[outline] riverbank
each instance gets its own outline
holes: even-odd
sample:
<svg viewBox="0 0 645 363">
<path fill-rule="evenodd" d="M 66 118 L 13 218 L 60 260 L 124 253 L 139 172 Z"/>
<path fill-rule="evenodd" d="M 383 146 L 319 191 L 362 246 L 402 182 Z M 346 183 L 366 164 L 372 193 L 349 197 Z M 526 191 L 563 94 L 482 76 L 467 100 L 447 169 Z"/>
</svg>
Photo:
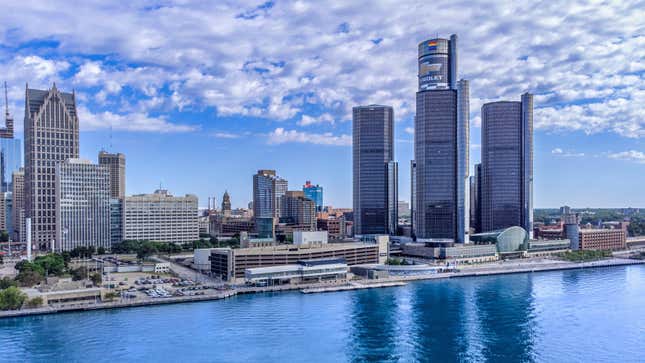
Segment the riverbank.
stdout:
<svg viewBox="0 0 645 363">
<path fill-rule="evenodd" d="M 167 304 L 172 304 L 226 299 L 241 294 L 290 291 L 299 290 L 304 293 L 319 293 L 345 291 L 369 288 L 377 288 L 402 286 L 411 281 L 427 280 L 509 274 L 592 268 L 645 264 L 645 260 L 639 260 L 616 258 L 578 263 L 563 261 L 520 261 L 502 262 L 465 267 L 458 272 L 429 274 L 408 276 L 394 276 L 377 280 L 363 280 L 347 282 L 327 283 L 300 285 L 289 285 L 258 287 L 243 287 L 204 295 L 161 298 L 130 301 L 126 300 L 107 302 L 61 306 L 51 306 L 39 308 L 7 311 L 0 311 L 0 318 L 53 314 L 68 312 L 123 308 Z"/>
</svg>

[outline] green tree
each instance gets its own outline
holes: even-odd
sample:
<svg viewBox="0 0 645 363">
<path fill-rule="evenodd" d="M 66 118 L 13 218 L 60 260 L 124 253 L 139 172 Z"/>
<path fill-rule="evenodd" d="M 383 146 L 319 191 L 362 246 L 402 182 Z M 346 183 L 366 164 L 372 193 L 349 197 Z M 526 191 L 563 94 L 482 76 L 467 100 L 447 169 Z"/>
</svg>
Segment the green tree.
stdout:
<svg viewBox="0 0 645 363">
<path fill-rule="evenodd" d="M 31 299 L 27 300 L 26 305 L 30 308 L 35 308 L 39 307 L 43 305 L 43 298 L 39 296 L 38 296 Z"/>
<path fill-rule="evenodd" d="M 63 257 L 59 254 L 51 253 L 44 256 L 38 256 L 34 261 L 34 263 L 41 266 L 45 272 L 45 276 L 58 276 L 62 275 L 65 271 L 65 263 Z"/>
<path fill-rule="evenodd" d="M 0 291 L 9 287 L 17 287 L 17 285 L 16 281 L 12 279 L 7 276 L 6 276 L 1 279 L 0 280 Z"/>
<path fill-rule="evenodd" d="M 86 267 L 85 266 L 81 266 L 71 271 L 72 279 L 74 281 L 79 281 L 84 279 L 88 277 L 88 271 Z"/>
<path fill-rule="evenodd" d="M 8 242 L 9 240 L 9 236 L 6 230 L 2 230 L 1 232 L 0 230 L 0 242 Z"/>
<path fill-rule="evenodd" d="M 105 248 L 101 246 L 101 248 L 100 246 L 97 250 L 97 254 L 102 255 L 104 255 L 106 252 Z"/>
<path fill-rule="evenodd" d="M 93 273 L 90 277 L 91 280 L 94 286 L 100 286 L 100 285 L 102 282 L 102 275 L 99 273 Z"/>
<path fill-rule="evenodd" d="M 20 308 L 23 304 L 27 297 L 25 294 L 16 287 L 12 286 L 0 291 L 0 310 L 15 310 Z"/>
<path fill-rule="evenodd" d="M 158 251 L 154 243 L 149 241 L 145 241 L 141 246 L 137 252 L 137 258 L 141 260 L 145 259 L 153 254 L 158 252 Z"/>
<path fill-rule="evenodd" d="M 44 280 L 44 275 L 36 271 L 32 270 L 26 270 L 21 272 L 17 275 L 15 279 L 20 286 L 26 287 L 30 287 L 35 285 L 39 283 Z"/>
</svg>

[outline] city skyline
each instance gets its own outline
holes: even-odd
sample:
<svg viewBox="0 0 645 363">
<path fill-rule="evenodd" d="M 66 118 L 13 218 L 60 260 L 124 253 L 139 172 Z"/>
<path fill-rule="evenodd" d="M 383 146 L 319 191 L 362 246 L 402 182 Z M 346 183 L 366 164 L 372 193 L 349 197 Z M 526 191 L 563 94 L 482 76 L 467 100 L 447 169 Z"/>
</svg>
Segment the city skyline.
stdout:
<svg viewBox="0 0 645 363">
<path fill-rule="evenodd" d="M 100 16 L 104 10 L 85 5 L 73 12 L 60 5 L 42 10 L 71 18 L 80 25 L 75 32 L 31 21 L 33 15 L 25 5 L 6 5 L 9 10 L 1 16 L 0 77 L 8 82 L 10 111 L 14 117 L 17 137 L 23 140 L 24 83 L 29 82 L 30 88 L 49 89 L 54 81 L 65 92 L 76 90 L 81 134 L 80 157 L 95 161 L 97 151 L 122 152 L 128 157 L 127 194 L 149 193 L 161 184 L 177 194 L 196 193 L 205 207 L 207 197 L 229 191 L 233 207 L 242 207 L 253 198 L 248 176 L 259 169 L 274 169 L 297 186 L 311 179 L 325 188 L 325 204 L 348 208 L 351 204 L 351 105 L 382 103 L 395 107 L 395 161 L 399 162 L 399 199 L 409 201 L 409 162 L 412 152 L 416 59 L 415 44 L 424 39 L 458 33 L 460 38 L 460 76 L 471 82 L 471 127 L 470 168 L 479 161 L 480 106 L 489 101 L 510 100 L 527 91 L 535 94 L 535 207 L 556 207 L 563 203 L 577 207 L 636 207 L 645 205 L 645 194 L 640 191 L 645 160 L 642 90 L 638 86 L 644 75 L 640 52 L 645 38 L 638 34 L 638 22 L 626 14 L 635 13 L 628 3 L 613 7 L 615 15 L 606 15 L 591 7 L 504 5 L 507 12 L 528 14 L 510 21 L 484 17 L 479 25 L 462 18 L 450 4 L 439 8 L 454 19 L 433 21 L 432 27 L 398 7 L 374 6 L 372 20 L 360 16 L 351 5 L 335 9 L 300 9 L 295 4 L 267 3 L 262 6 L 223 7 L 219 12 L 180 6 L 108 9 L 126 28 L 144 16 L 160 20 L 154 30 L 150 21 L 139 21 L 131 43 L 130 34 L 103 24 L 118 41 L 106 41 L 80 17 Z M 202 37 L 215 45 L 195 45 L 171 35 L 176 26 L 168 22 L 170 15 L 181 15 L 187 32 L 205 31 Z M 319 11 L 324 16 L 338 15 L 338 24 L 327 24 L 314 31 L 297 20 L 314 19 Z M 226 40 L 221 29 L 205 29 L 193 24 L 199 13 L 209 13 L 211 23 L 227 20 Z M 262 26 L 293 24 L 293 32 L 271 36 L 257 33 Z M 396 21 L 375 27 L 391 10 L 402 16 Z M 570 32 L 564 38 L 559 34 L 557 24 L 565 15 Z M 288 43 L 302 46 L 302 50 L 282 50 L 274 45 Z M 396 26 L 411 19 L 405 31 Z M 601 176 L 591 170 L 604 170 Z"/>
</svg>

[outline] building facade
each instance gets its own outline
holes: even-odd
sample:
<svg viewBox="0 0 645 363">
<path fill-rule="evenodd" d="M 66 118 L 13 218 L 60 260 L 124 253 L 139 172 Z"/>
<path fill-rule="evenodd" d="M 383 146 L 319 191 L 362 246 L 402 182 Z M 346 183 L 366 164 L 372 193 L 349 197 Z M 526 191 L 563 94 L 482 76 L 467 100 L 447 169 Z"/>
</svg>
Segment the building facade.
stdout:
<svg viewBox="0 0 645 363">
<path fill-rule="evenodd" d="M 481 233 L 481 191 L 481 163 L 479 163 L 474 165 L 474 175 L 470 177 L 470 228 L 473 233 Z"/>
<path fill-rule="evenodd" d="M 110 173 L 107 167 L 93 164 L 89 161 L 80 159 L 68 159 L 56 166 L 56 180 L 55 184 L 56 196 L 56 245 L 55 250 L 60 252 L 72 250 L 77 247 L 101 247 L 109 249 L 111 245 L 110 224 Z"/>
<path fill-rule="evenodd" d="M 281 208 L 282 208 L 280 222 L 295 225 L 303 226 L 304 230 L 311 231 L 315 231 L 317 226 L 316 211 L 316 203 L 312 200 L 306 197 L 303 191 L 287 191 L 283 197 L 282 195 Z"/>
<path fill-rule="evenodd" d="M 482 131 L 481 224 L 482 231 L 490 231 L 519 225 L 528 231 L 533 231 L 533 210 L 532 193 L 533 171 L 532 163 L 533 159 L 533 96 L 528 93 L 524 93 L 520 102 L 501 101 L 483 104 L 481 113 L 482 121 Z"/>
<path fill-rule="evenodd" d="M 230 196 L 226 190 L 225 192 L 222 199 L 221 208 L 222 214 L 226 217 L 230 216 L 231 214 L 231 205 Z"/>
<path fill-rule="evenodd" d="M 110 217 L 109 221 L 110 225 L 110 235 L 111 245 L 115 244 L 120 243 L 124 240 L 124 212 L 123 214 L 124 199 L 118 198 L 110 198 L 109 202 L 110 204 Z"/>
<path fill-rule="evenodd" d="M 14 241 L 22 242 L 26 242 L 25 233 L 25 209 L 24 186 L 24 169 L 22 168 L 12 173 L 12 179 L 13 212 L 12 213 L 14 232 L 12 237 Z"/>
<path fill-rule="evenodd" d="M 56 239 L 56 191 L 55 182 L 56 166 L 67 159 L 79 157 L 79 122 L 76 109 L 75 95 L 71 93 L 60 92 L 55 85 L 49 90 L 26 89 L 24 130 L 25 140 L 24 150 L 25 158 L 25 185 L 24 189 L 25 203 L 25 218 L 31 218 L 32 243 L 40 249 L 51 249 Z"/>
<path fill-rule="evenodd" d="M 259 170 L 253 177 L 253 207 L 256 231 L 261 238 L 269 238 L 274 236 L 275 224 L 280 217 L 282 197 L 288 189 L 288 181 L 277 176 L 275 170 Z"/>
<path fill-rule="evenodd" d="M 306 181 L 305 185 L 303 185 L 303 191 L 305 197 L 314 201 L 316 206 L 316 210 L 320 212 L 323 210 L 323 187 L 318 185 L 313 185 L 310 181 Z"/>
<path fill-rule="evenodd" d="M 391 106 L 370 105 L 353 107 L 353 205 L 355 234 L 359 235 L 378 234 L 396 234 L 398 190 L 397 178 L 398 172 L 397 163 L 393 161 L 394 157 L 393 126 L 394 114 Z"/>
<path fill-rule="evenodd" d="M 100 151 L 98 157 L 99 164 L 108 167 L 110 174 L 110 197 L 115 198 L 124 198 L 126 193 L 125 190 L 126 185 L 125 181 L 126 163 L 125 155 L 121 153 L 109 153 L 105 151 Z"/>
<path fill-rule="evenodd" d="M 457 36 L 453 35 L 448 39 L 430 39 L 419 44 L 419 90 L 416 95 L 415 140 L 415 160 L 416 192 L 414 232 L 417 238 L 423 240 L 443 240 L 463 243 L 468 241 L 469 221 L 469 162 L 469 83 L 465 80 L 457 81 Z"/>
<path fill-rule="evenodd" d="M 170 195 L 167 190 L 158 190 L 151 194 L 146 194 L 130 196 L 126 196 L 124 207 L 124 240 L 148 240 L 162 242 L 178 243 L 191 242 L 199 239 L 198 212 L 198 199 L 195 195 L 177 196 Z"/>
</svg>

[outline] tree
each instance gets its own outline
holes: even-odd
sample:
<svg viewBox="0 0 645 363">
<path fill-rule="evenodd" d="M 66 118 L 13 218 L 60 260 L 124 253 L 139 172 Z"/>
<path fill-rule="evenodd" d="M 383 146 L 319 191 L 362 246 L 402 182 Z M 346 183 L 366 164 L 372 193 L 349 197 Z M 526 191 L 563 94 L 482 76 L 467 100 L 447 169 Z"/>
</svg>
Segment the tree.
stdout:
<svg viewBox="0 0 645 363">
<path fill-rule="evenodd" d="M 3 265 L 4 263 L 3 259 L 3 255 L 1 253 L 0 256 L 0 265 Z"/>
<path fill-rule="evenodd" d="M 13 280 L 7 276 L 6 276 L 1 279 L 0 280 L 0 290 L 3 290 L 9 287 L 17 287 L 17 285 L 16 281 Z"/>
<path fill-rule="evenodd" d="M 6 230 L 2 230 L 1 232 L 0 230 L 0 242 L 8 242 L 9 238 L 9 236 Z"/>
<path fill-rule="evenodd" d="M 101 248 L 100 246 L 97 250 L 97 254 L 102 255 L 104 255 L 106 252 L 105 248 L 101 246 Z"/>
<path fill-rule="evenodd" d="M 88 274 L 88 270 L 85 266 L 81 266 L 71 271 L 72 279 L 74 281 L 79 281 L 84 279 L 87 278 Z"/>
<path fill-rule="evenodd" d="M 65 270 L 65 263 L 63 258 L 60 254 L 51 253 L 44 256 L 37 256 L 33 263 L 40 265 L 44 270 L 46 276 L 50 276 L 52 275 L 59 276 L 63 274 Z"/>
<path fill-rule="evenodd" d="M 102 282 L 102 275 L 99 273 L 93 273 L 90 277 L 91 280 L 94 286 L 99 286 Z"/>
<path fill-rule="evenodd" d="M 23 304 L 27 297 L 25 294 L 16 287 L 12 286 L 0 291 L 0 310 L 15 310 L 20 308 Z"/>
<path fill-rule="evenodd" d="M 33 298 L 28 300 L 26 304 L 28 308 L 35 308 L 39 307 L 43 305 L 43 298 L 39 296 Z"/>
<path fill-rule="evenodd" d="M 137 258 L 142 260 L 157 252 L 157 249 L 153 242 L 147 241 L 142 244 L 141 248 L 137 251 Z"/>
<path fill-rule="evenodd" d="M 26 287 L 30 287 L 35 285 L 39 283 L 44 279 L 44 275 L 43 275 L 36 271 L 32 270 L 26 270 L 21 272 L 17 275 L 15 279 L 20 286 Z"/>
</svg>

